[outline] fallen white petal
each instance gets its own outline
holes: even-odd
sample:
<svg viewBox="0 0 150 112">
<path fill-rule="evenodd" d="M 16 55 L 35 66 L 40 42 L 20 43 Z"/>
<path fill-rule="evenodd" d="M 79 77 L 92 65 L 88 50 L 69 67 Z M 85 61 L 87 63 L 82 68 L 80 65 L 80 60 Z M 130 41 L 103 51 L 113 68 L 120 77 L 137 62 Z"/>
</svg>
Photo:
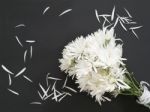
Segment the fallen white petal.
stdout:
<svg viewBox="0 0 150 112">
<path fill-rule="evenodd" d="M 54 98 L 57 103 L 57 95 L 54 87 L 53 91 L 54 95 L 53 99 Z"/>
<path fill-rule="evenodd" d="M 19 93 L 13 90 L 9 89 L 7 90 L 16 95 L 19 95 Z"/>
<path fill-rule="evenodd" d="M 68 92 L 63 92 L 66 94 L 70 96 L 73 96 Z"/>
<path fill-rule="evenodd" d="M 113 21 L 115 12 L 115 5 L 112 11 L 111 20 L 112 21 Z"/>
<path fill-rule="evenodd" d="M 137 24 L 137 22 L 129 22 L 129 24 Z"/>
<path fill-rule="evenodd" d="M 58 16 L 61 16 L 71 11 L 72 11 L 72 9 L 68 9 L 64 11 Z"/>
<path fill-rule="evenodd" d="M 43 104 L 40 102 L 32 102 L 29 104 Z"/>
<path fill-rule="evenodd" d="M 55 89 L 56 93 L 61 94 L 62 94 L 62 93 Z"/>
<path fill-rule="evenodd" d="M 46 76 L 46 82 L 47 86 L 49 86 L 48 77 L 50 74 L 49 72 Z"/>
<path fill-rule="evenodd" d="M 24 62 L 26 62 L 27 50 L 25 50 L 24 55 Z"/>
<path fill-rule="evenodd" d="M 56 81 L 57 82 L 56 80 L 53 85 L 51 90 L 54 90 L 56 85 Z"/>
<path fill-rule="evenodd" d="M 23 45 L 20 41 L 18 37 L 19 36 L 15 36 L 16 39 L 20 46 L 23 47 Z"/>
<path fill-rule="evenodd" d="M 4 69 L 2 70 L 6 71 L 8 73 L 13 75 L 15 73 L 12 72 L 7 68 L 3 65 L 0 66 Z"/>
<path fill-rule="evenodd" d="M 46 91 L 45 93 L 47 93 L 42 96 L 44 97 L 48 96 L 48 94 L 50 88 L 50 84 Z"/>
<path fill-rule="evenodd" d="M 26 40 L 27 43 L 35 43 L 37 41 L 33 40 Z"/>
<path fill-rule="evenodd" d="M 24 75 L 23 76 L 24 78 L 30 82 L 33 82 L 31 79 Z"/>
<path fill-rule="evenodd" d="M 99 14 L 98 16 L 98 12 L 95 8 L 95 14 L 98 21 L 100 24 Z"/>
<path fill-rule="evenodd" d="M 125 31 L 127 31 L 127 30 L 123 23 L 119 20 L 120 24 Z"/>
<path fill-rule="evenodd" d="M 21 74 L 25 72 L 26 68 L 25 66 L 21 71 L 16 74 L 15 77 L 17 77 L 21 75 Z"/>
<path fill-rule="evenodd" d="M 33 47 L 31 45 L 30 47 L 30 58 L 32 58 L 33 51 Z"/>
<path fill-rule="evenodd" d="M 70 87 L 66 86 L 64 87 L 70 90 L 75 93 L 76 93 L 78 92 L 74 89 Z"/>
<path fill-rule="evenodd" d="M 9 87 L 12 83 L 12 82 L 10 74 L 8 74 L 9 78 Z"/>
<path fill-rule="evenodd" d="M 111 22 L 106 18 L 108 17 L 104 16 L 102 17 L 109 23 Z"/>
<path fill-rule="evenodd" d="M 104 19 L 103 25 L 102 26 L 104 30 L 106 21 L 106 19 L 105 21 Z"/>
<path fill-rule="evenodd" d="M 66 78 L 62 87 L 63 89 L 65 87 L 68 80 L 68 76 L 66 76 Z"/>
<path fill-rule="evenodd" d="M 52 96 L 54 93 L 52 93 L 48 95 L 43 99 L 45 100 Z"/>
<path fill-rule="evenodd" d="M 64 94 L 58 101 L 59 102 L 64 99 L 67 95 L 68 94 Z"/>
<path fill-rule="evenodd" d="M 49 87 L 46 91 L 43 86 L 39 83 L 39 85 L 43 93 L 44 93 L 43 98 L 49 94 L 47 92 L 49 91 L 50 85 Z"/>
<path fill-rule="evenodd" d="M 101 17 L 111 17 L 111 15 L 107 14 L 102 14 L 97 16 Z"/>
<path fill-rule="evenodd" d="M 16 26 L 15 27 L 15 28 L 20 27 L 25 27 L 25 24 L 20 24 Z"/>
<path fill-rule="evenodd" d="M 129 12 L 125 7 L 124 9 L 130 18 L 132 18 L 131 14 Z"/>
<path fill-rule="evenodd" d="M 115 22 L 113 27 L 115 28 L 118 23 L 119 19 L 119 18 L 118 16 Z"/>
<path fill-rule="evenodd" d="M 38 93 L 41 99 L 43 100 L 44 97 L 43 97 L 39 91 L 38 92 Z"/>
<path fill-rule="evenodd" d="M 136 27 L 132 27 L 129 29 L 136 30 L 134 29 L 138 29 L 144 26 L 138 26 Z"/>
<path fill-rule="evenodd" d="M 138 35 L 137 35 L 133 29 L 131 30 L 134 35 L 139 39 Z"/>
<path fill-rule="evenodd" d="M 43 12 L 43 15 L 48 11 L 50 7 L 49 6 L 45 8 Z"/>
<path fill-rule="evenodd" d="M 54 98 L 56 102 L 57 100 L 55 99 L 57 99 L 64 94 L 60 94 L 58 95 L 57 95 L 51 99 L 54 100 Z"/>
<path fill-rule="evenodd" d="M 52 77 L 48 77 L 48 79 L 57 80 L 63 80 L 61 79 Z"/>
</svg>

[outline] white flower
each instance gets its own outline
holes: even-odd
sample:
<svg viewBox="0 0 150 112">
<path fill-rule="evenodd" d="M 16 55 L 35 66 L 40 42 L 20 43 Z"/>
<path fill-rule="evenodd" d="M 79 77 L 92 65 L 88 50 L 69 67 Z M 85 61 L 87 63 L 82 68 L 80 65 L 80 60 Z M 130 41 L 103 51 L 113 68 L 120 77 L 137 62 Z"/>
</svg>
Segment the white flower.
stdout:
<svg viewBox="0 0 150 112">
<path fill-rule="evenodd" d="M 83 76 L 83 75 L 87 75 L 91 72 L 93 71 L 92 66 L 93 65 L 89 62 L 84 60 L 82 60 L 78 62 L 77 63 L 74 68 L 76 72 L 76 76 L 79 78 Z"/>
<path fill-rule="evenodd" d="M 147 82 L 141 81 L 141 87 L 143 88 L 143 92 L 141 96 L 137 98 L 139 99 L 136 101 L 140 104 L 141 104 L 149 108 L 150 110 L 150 92 L 146 86 L 147 85 L 148 86 L 150 87 L 150 86 Z M 145 85 L 145 84 L 146 84 L 146 85 Z"/>
<path fill-rule="evenodd" d="M 104 96 L 105 92 L 113 93 L 122 89 L 127 89 L 131 88 L 124 82 L 124 74 L 126 71 L 125 67 L 123 67 L 124 65 L 123 60 L 125 60 L 122 56 L 122 44 L 117 44 L 117 41 L 121 39 L 116 39 L 114 35 L 114 29 L 112 28 L 108 30 L 108 29 L 104 28 L 103 30 L 99 30 L 96 32 L 92 34 L 85 37 L 85 38 L 81 36 L 67 45 L 63 51 L 63 56 L 60 60 L 61 65 L 60 66 L 61 70 L 64 71 L 70 75 L 68 76 L 75 76 L 77 80 L 75 82 L 79 84 L 79 88 L 83 91 L 86 91 L 91 94 L 91 96 L 95 97 L 97 101 L 101 104 L 101 101 L 111 100 Z"/>
</svg>

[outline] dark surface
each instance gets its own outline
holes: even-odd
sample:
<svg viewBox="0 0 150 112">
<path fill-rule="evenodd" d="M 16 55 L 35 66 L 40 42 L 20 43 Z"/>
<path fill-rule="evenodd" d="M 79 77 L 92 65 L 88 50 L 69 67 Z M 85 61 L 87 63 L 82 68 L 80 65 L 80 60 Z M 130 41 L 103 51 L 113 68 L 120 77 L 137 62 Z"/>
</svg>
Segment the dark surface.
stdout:
<svg viewBox="0 0 150 112">
<path fill-rule="evenodd" d="M 126 32 L 118 30 L 117 32 L 122 38 L 124 42 L 124 55 L 128 60 L 126 63 L 130 69 L 130 70 L 134 72 L 135 76 L 139 81 L 144 80 L 150 82 L 150 76 L 149 72 L 150 62 L 150 40 L 149 33 L 150 17 L 149 10 L 150 12 L 149 0 L 1 0 L 0 3 L 0 65 L 3 64 L 9 68 L 16 73 L 20 70 L 25 66 L 27 67 L 27 71 L 24 73 L 28 76 L 35 82 L 33 84 L 29 83 L 21 77 L 17 78 L 13 83 L 11 87 L 9 87 L 8 82 L 8 77 L 7 73 L 0 68 L 0 112 L 150 112 L 147 108 L 137 104 L 134 97 L 123 96 L 119 96 L 115 99 L 113 99 L 111 103 L 109 102 L 102 103 L 101 107 L 89 96 L 85 93 L 72 94 L 74 96 L 65 98 L 61 103 L 56 103 L 53 101 L 47 101 L 40 105 L 30 105 L 29 103 L 38 99 L 37 91 L 39 82 L 45 85 L 45 76 L 49 71 L 53 76 L 65 79 L 64 73 L 60 72 L 59 67 L 58 58 L 61 58 L 61 52 L 64 46 L 65 45 L 72 40 L 81 35 L 86 35 L 97 30 L 100 26 L 95 16 L 94 10 L 97 9 L 100 14 L 106 13 L 110 13 L 114 5 L 115 5 L 120 12 L 121 12 L 124 7 L 128 9 L 134 18 L 139 24 L 145 26 L 138 30 L 139 40 L 135 38 L 135 36 Z M 24 41 L 28 39 L 32 39 L 37 41 L 33 46 L 33 57 L 30 61 L 28 58 L 27 63 L 23 63 L 23 54 L 26 49 L 29 49 L 29 45 Z M 64 15 L 65 16 L 57 17 L 60 13 L 69 8 L 73 9 L 72 11 Z M 7 90 L 7 88 L 13 89 L 19 92 L 21 94 L 18 96 L 14 95 Z M 20 47 L 15 38 L 16 34 L 22 42 L 24 47 Z M 26 28 L 13 28 L 17 25 L 22 23 L 26 24 Z M 42 14 L 43 10 L 48 6 L 51 8 L 43 15 Z M 74 81 L 70 80 L 70 85 L 75 88 L 78 86 L 74 85 Z"/>
</svg>

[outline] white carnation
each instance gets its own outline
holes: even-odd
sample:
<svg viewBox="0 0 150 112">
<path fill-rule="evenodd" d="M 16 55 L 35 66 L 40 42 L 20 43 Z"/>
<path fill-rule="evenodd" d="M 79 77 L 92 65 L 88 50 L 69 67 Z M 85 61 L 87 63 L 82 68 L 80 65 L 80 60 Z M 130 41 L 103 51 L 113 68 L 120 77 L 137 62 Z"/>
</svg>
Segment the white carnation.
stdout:
<svg viewBox="0 0 150 112">
<path fill-rule="evenodd" d="M 127 89 L 130 87 L 123 81 L 124 79 L 124 74 L 127 70 L 123 67 L 124 65 L 123 60 L 125 60 L 122 56 L 122 44 L 117 44 L 117 41 L 121 39 L 116 39 L 114 35 L 114 30 L 112 27 L 111 29 L 107 29 L 99 30 L 96 32 L 92 34 L 85 37 L 85 38 L 81 36 L 74 41 L 70 42 L 64 49 L 62 55 L 63 53 L 63 57 L 60 60 L 61 65 L 60 66 L 61 70 L 64 71 L 70 75 L 68 76 L 75 76 L 77 80 L 75 82 L 79 84 L 79 88 L 83 91 L 86 91 L 91 94 L 91 96 L 95 97 L 97 101 L 101 104 L 101 101 L 109 100 L 108 98 L 103 95 L 107 92 L 112 93 L 118 91 L 122 89 Z"/>
</svg>

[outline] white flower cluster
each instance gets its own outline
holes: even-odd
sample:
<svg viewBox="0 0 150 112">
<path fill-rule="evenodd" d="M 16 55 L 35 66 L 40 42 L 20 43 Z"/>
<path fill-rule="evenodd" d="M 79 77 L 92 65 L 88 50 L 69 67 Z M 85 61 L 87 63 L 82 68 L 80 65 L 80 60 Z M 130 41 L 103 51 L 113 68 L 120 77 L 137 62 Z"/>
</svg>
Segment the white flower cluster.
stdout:
<svg viewBox="0 0 150 112">
<path fill-rule="evenodd" d="M 122 58 L 122 44 L 119 44 L 120 39 L 116 39 L 114 33 L 114 28 L 106 29 L 108 28 L 103 28 L 102 30 L 100 29 L 96 32 L 92 34 L 85 37 L 82 37 L 82 36 L 71 42 L 66 46 L 65 47 L 62 54 L 63 54 L 63 58 L 59 60 L 61 64 L 60 66 L 61 70 L 66 72 L 68 75 L 76 78 L 76 83 L 78 83 L 81 91 L 85 91 L 89 93 L 92 97 L 95 97 L 97 102 L 98 101 L 101 105 L 101 101 L 110 100 L 109 98 L 105 97 L 104 93 L 111 93 L 117 95 L 118 92 L 123 89 L 127 89 L 131 88 L 124 82 L 124 74 L 126 71 L 125 65 L 122 61 L 127 59 Z"/>
</svg>

